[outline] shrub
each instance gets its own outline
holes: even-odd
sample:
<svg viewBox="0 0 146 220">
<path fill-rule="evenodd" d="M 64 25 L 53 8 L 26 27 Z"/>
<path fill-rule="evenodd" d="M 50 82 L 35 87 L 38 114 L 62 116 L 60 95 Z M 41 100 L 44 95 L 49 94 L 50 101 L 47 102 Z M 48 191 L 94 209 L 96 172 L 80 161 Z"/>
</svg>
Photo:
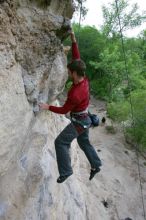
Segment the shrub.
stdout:
<svg viewBox="0 0 146 220">
<path fill-rule="evenodd" d="M 125 130 L 128 136 L 136 143 L 146 149 L 146 91 L 144 90 L 138 90 L 131 93 L 131 101 L 132 105 L 131 107 L 130 100 L 117 102 L 113 102 L 108 104 L 107 109 L 108 114 L 110 118 L 116 121 L 122 122 L 123 121 L 127 121 L 127 120 L 131 122 L 128 126 L 125 126 Z"/>
<path fill-rule="evenodd" d="M 112 120 L 120 122 L 122 121 L 126 121 L 128 119 L 130 110 L 130 103 L 127 101 L 122 101 L 118 102 L 113 102 L 108 104 L 107 108 L 107 112 L 109 116 Z"/>
<path fill-rule="evenodd" d="M 127 131 L 132 133 L 131 134 L 135 139 L 136 142 L 140 144 L 144 147 L 146 148 L 146 91 L 144 90 L 138 90 L 134 92 L 133 92 L 131 97 L 132 97 L 133 112 L 134 124 L 134 128 L 133 130 L 129 130 Z"/>
</svg>

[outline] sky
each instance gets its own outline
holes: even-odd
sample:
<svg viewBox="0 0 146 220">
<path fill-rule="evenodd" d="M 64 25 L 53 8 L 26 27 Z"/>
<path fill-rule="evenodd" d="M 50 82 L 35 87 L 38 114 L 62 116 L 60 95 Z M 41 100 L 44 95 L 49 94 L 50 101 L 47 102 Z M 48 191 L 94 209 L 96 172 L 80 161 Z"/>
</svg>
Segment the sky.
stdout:
<svg viewBox="0 0 146 220">
<path fill-rule="evenodd" d="M 88 25 L 92 26 L 95 25 L 95 26 L 98 30 L 103 23 L 102 10 L 102 5 L 108 6 L 108 3 L 110 3 L 114 1 L 115 0 L 87 0 L 85 6 L 87 9 L 88 7 L 88 12 L 85 18 L 86 19 L 82 21 L 82 25 Z M 143 29 L 146 29 L 146 23 L 144 23 L 141 27 L 130 30 L 126 32 L 126 36 L 132 37 L 136 37 Z M 129 3 L 132 4 L 137 3 L 139 7 L 139 11 L 146 11 L 146 0 L 129 0 Z M 76 15 L 73 19 L 73 21 L 78 22 L 79 20 L 79 16 Z"/>
</svg>

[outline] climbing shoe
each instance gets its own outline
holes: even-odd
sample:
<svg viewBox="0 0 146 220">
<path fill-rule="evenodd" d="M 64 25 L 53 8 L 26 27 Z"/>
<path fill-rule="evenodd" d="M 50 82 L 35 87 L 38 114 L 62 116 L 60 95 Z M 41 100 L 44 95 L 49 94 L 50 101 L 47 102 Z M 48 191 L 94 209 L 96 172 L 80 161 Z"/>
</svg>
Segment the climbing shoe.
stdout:
<svg viewBox="0 0 146 220">
<path fill-rule="evenodd" d="M 61 183 L 65 181 L 70 175 L 72 175 L 72 173 L 68 175 L 60 176 L 57 178 L 57 183 Z"/>
<path fill-rule="evenodd" d="M 92 179 L 95 175 L 96 173 L 100 172 L 100 168 L 99 167 L 95 169 L 96 170 L 91 169 L 89 180 L 93 180 Z"/>
</svg>

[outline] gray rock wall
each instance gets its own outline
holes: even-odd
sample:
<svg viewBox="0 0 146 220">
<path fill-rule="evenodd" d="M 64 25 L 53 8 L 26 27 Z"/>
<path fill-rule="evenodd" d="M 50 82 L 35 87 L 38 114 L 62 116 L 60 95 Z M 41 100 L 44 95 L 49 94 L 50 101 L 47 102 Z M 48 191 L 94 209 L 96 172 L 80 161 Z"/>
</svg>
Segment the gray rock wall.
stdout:
<svg viewBox="0 0 146 220">
<path fill-rule="evenodd" d="M 3 1 L 5 2 L 0 4 L 0 101 L 1 105 L 0 112 L 1 125 L 0 132 L 0 144 L 1 148 L 0 155 L 2 159 L 0 161 L 0 172 L 4 172 L 11 163 L 11 160 L 21 146 L 27 134 L 28 128 L 30 123 L 33 118 L 33 111 L 38 111 L 38 102 L 53 101 L 56 97 L 63 89 L 67 77 L 66 62 L 66 58 L 63 51 L 61 40 L 56 36 L 56 32 L 62 30 L 62 27 L 69 23 L 69 18 L 64 17 L 65 13 L 65 5 L 68 4 L 71 10 L 72 6 L 70 1 L 66 1 L 61 3 L 58 1 L 51 1 L 49 8 L 45 10 L 37 7 L 35 4 L 30 3 L 30 1 Z"/>
<path fill-rule="evenodd" d="M 85 202 L 79 184 L 71 187 L 72 181 L 61 188 L 56 182 L 58 174 L 54 144 L 54 139 L 68 122 L 63 116 L 56 115 L 44 111 L 35 115 L 34 112 L 38 110 L 38 102 L 43 101 L 47 101 L 52 102 L 63 89 L 67 78 L 66 59 L 61 42 L 62 38 L 66 35 L 64 27 L 69 24 L 73 10 L 72 5 L 70 0 L 62 1 L 50 1 L 49 7 L 45 10 L 37 6 L 36 2 L 26 1 L 8 1 L 0 2 L 0 219 L 23 220 L 38 220 L 67 218 L 76 219 L 84 219 L 85 211 Z M 73 147 L 73 166 L 78 168 L 78 161 L 75 149 Z M 60 202 L 57 198 L 61 198 Z"/>
</svg>

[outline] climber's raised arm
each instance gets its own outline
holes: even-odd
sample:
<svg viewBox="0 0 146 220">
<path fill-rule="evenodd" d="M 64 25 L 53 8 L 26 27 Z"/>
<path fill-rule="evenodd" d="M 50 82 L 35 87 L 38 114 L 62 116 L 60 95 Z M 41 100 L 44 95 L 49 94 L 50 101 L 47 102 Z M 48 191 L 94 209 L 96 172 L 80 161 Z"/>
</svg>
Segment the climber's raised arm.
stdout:
<svg viewBox="0 0 146 220">
<path fill-rule="evenodd" d="M 78 47 L 78 46 L 75 35 L 73 31 L 70 32 L 70 36 L 72 43 L 72 60 L 80 60 L 80 53 Z"/>
</svg>

